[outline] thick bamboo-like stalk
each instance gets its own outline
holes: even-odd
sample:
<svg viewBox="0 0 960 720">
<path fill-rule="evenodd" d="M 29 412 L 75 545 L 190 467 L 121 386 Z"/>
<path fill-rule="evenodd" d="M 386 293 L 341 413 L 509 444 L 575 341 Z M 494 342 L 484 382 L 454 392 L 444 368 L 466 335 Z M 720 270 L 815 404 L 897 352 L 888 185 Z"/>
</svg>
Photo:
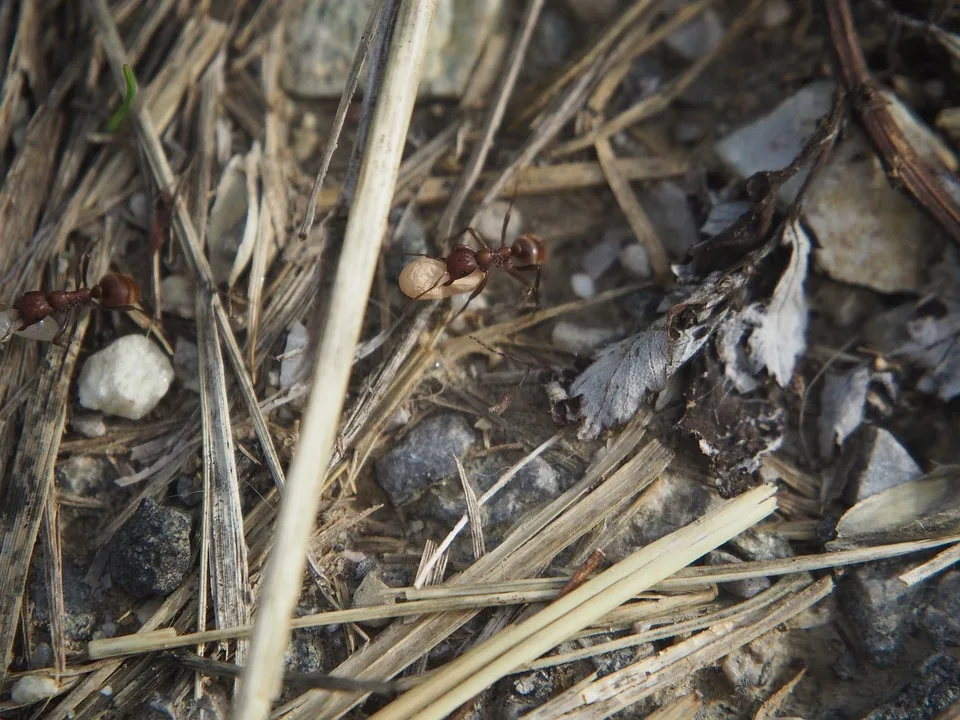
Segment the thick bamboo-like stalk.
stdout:
<svg viewBox="0 0 960 720">
<path fill-rule="evenodd" d="M 239 696 L 232 716 L 237 720 L 259 720 L 268 716 L 272 702 L 279 693 L 283 666 L 282 659 L 289 638 L 291 617 L 300 591 L 307 548 L 314 522 L 325 470 L 329 463 L 352 364 L 344 359 L 354 355 L 384 233 L 420 77 L 427 36 L 437 1 L 401 0 L 380 96 L 374 115 L 332 291 L 330 309 L 314 367 L 313 390 L 303 417 L 300 440 L 290 471 L 278 521 L 276 536 L 265 576 L 254 627 L 249 662 L 243 675 Z"/>
</svg>

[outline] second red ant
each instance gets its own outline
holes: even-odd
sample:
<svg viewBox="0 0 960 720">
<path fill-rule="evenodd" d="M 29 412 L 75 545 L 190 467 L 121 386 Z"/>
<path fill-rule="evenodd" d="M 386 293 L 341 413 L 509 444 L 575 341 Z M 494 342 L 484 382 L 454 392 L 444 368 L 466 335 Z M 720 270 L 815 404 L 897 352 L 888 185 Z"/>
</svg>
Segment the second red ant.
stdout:
<svg viewBox="0 0 960 720">
<path fill-rule="evenodd" d="M 476 250 L 465 244 L 457 244 L 446 257 L 421 256 L 443 263 L 446 269 L 447 280 L 441 283 L 443 274 L 431 285 L 412 298 L 417 300 L 439 286 L 448 287 L 478 271 L 482 274 L 482 278 L 456 316 L 463 312 L 474 298 L 483 291 L 488 281 L 491 270 L 497 268 L 504 270 L 524 285 L 539 307 L 539 291 L 541 268 L 548 257 L 544 241 L 535 233 L 525 233 L 516 238 L 509 246 L 506 242 L 506 235 L 512 208 L 504 216 L 501 234 L 501 243 L 497 249 L 490 248 L 475 228 L 468 227 L 453 237 L 458 237 L 468 232 L 480 245 L 482 249 Z M 531 284 L 519 271 L 535 270 L 535 280 Z"/>
<path fill-rule="evenodd" d="M 77 307 L 90 306 L 113 310 L 132 310 L 144 312 L 138 305 L 141 299 L 139 286 L 134 278 L 128 274 L 112 272 L 107 274 L 96 284 L 90 287 L 86 285 L 85 280 L 89 259 L 88 253 L 83 255 L 78 269 L 77 288 L 69 291 L 61 290 L 46 292 L 37 290 L 25 292 L 12 306 L 17 312 L 20 325 L 16 332 L 22 332 L 31 326 L 38 324 L 54 313 L 65 312 Z"/>
</svg>

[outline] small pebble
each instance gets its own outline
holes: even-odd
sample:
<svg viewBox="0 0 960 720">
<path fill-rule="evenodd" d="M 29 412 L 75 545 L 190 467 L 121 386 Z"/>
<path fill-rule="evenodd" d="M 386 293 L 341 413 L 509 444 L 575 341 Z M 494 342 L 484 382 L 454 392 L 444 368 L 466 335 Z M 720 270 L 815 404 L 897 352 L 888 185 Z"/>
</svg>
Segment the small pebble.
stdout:
<svg viewBox="0 0 960 720">
<path fill-rule="evenodd" d="M 669 35 L 666 41 L 667 46 L 687 60 L 695 60 L 705 56 L 718 44 L 724 35 L 725 29 L 720 15 L 714 9 L 709 9 Z"/>
<path fill-rule="evenodd" d="M 724 584 L 724 589 L 736 596 L 743 599 L 749 599 L 770 587 L 771 583 L 767 576 L 734 581 Z M 707 554 L 706 559 L 709 565 L 722 565 L 743 563 L 742 559 L 728 552 L 721 550 L 715 550 Z"/>
<path fill-rule="evenodd" d="M 602 239 L 581 255 L 581 266 L 584 272 L 594 280 L 599 279 L 616 261 L 619 250 L 627 234 L 621 231 L 605 232 Z"/>
<path fill-rule="evenodd" d="M 584 273 L 575 273 L 570 278 L 572 290 L 579 298 L 588 298 L 596 295 L 596 289 L 594 281 L 590 276 Z"/>
<path fill-rule="evenodd" d="M 479 214 L 476 221 L 475 228 L 488 244 L 494 248 L 499 247 L 504 217 L 510 206 L 510 201 L 500 200 L 494 202 Z M 505 240 L 508 245 L 522 232 L 523 224 L 523 214 L 514 206 L 511 212 Z M 469 236 L 465 235 L 461 242 L 465 242 Z M 474 247 L 476 242 L 471 240 L 469 244 Z"/>
<path fill-rule="evenodd" d="M 71 429 L 88 438 L 102 437 L 108 432 L 102 415 L 95 413 L 78 413 L 71 417 L 69 424 Z"/>
<path fill-rule="evenodd" d="M 647 279 L 652 275 L 648 253 L 644 247 L 638 243 L 632 243 L 621 248 L 618 256 L 621 264 L 626 271 L 631 275 L 640 279 Z"/>
<path fill-rule="evenodd" d="M 792 12 L 789 0 L 770 0 L 763 6 L 762 17 L 762 22 L 765 28 L 772 28 L 780 26 L 789 20 Z"/>
<path fill-rule="evenodd" d="M 150 222 L 150 209 L 147 197 L 144 192 L 138 192 L 131 195 L 128 201 L 128 208 L 135 219 L 142 224 L 147 226 Z"/>
<path fill-rule="evenodd" d="M 168 391 L 174 378 L 174 370 L 169 360 L 158 346 L 143 335 L 134 334 L 120 338 L 87 359 L 80 372 L 78 383 L 80 404 L 86 408 L 134 420 L 140 419 L 153 410 Z"/>
<path fill-rule="evenodd" d="M 287 336 L 284 354 L 300 351 L 293 355 L 282 359 L 279 381 L 280 389 L 287 389 L 302 379 L 305 356 L 304 349 L 307 345 L 309 338 L 306 327 L 298 321 L 293 323 Z"/>
<path fill-rule="evenodd" d="M 53 678 L 37 675 L 28 675 L 18 679 L 13 685 L 11 692 L 11 699 L 14 704 L 20 705 L 31 704 L 55 695 L 59 690 L 59 685 Z"/>
<path fill-rule="evenodd" d="M 162 310 L 186 319 L 191 319 L 195 317 L 195 286 L 190 278 L 180 275 L 170 275 L 163 279 L 160 286 Z"/>
<path fill-rule="evenodd" d="M 159 505 L 149 498 L 145 498 L 134 515 L 121 529 L 113 539 L 109 563 L 110 576 L 117 586 L 137 597 L 167 594 L 178 588 L 188 574 L 190 563 L 190 522 L 184 514 L 174 509 Z"/>
<path fill-rule="evenodd" d="M 52 666 L 54 661 L 54 657 L 52 648 L 48 642 L 40 642 L 34 648 L 30 658 L 30 665 L 32 669 L 39 669 Z"/>
<path fill-rule="evenodd" d="M 200 393 L 200 386 L 198 362 L 198 349 L 195 343 L 178 336 L 176 341 L 173 361 L 176 377 L 184 387 L 196 393 Z"/>
</svg>

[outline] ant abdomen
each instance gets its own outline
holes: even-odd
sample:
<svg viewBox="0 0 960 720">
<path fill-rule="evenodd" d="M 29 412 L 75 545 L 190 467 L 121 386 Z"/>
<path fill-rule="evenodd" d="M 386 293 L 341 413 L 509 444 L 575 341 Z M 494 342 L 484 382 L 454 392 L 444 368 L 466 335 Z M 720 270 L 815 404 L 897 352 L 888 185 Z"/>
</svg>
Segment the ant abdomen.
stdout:
<svg viewBox="0 0 960 720">
<path fill-rule="evenodd" d="M 515 239 L 511 247 L 511 254 L 514 261 L 513 266 L 517 269 L 528 267 L 541 265 L 545 262 L 547 254 L 545 244 L 541 238 L 535 234 L 530 233 L 519 236 Z"/>
<path fill-rule="evenodd" d="M 93 298 L 99 301 L 104 307 L 113 308 L 136 305 L 140 300 L 140 291 L 138 285 L 132 276 L 121 273 L 109 273 L 95 286 L 90 291 Z"/>
</svg>

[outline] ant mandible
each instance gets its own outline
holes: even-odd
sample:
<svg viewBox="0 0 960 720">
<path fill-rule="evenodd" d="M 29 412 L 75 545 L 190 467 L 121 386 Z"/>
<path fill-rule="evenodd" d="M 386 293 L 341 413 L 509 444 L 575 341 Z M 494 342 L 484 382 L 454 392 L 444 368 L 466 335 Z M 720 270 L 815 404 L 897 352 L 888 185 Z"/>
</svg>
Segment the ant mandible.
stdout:
<svg viewBox="0 0 960 720">
<path fill-rule="evenodd" d="M 86 287 L 85 280 L 90 255 L 84 253 L 78 270 L 77 289 L 70 291 L 59 290 L 46 293 L 42 291 L 28 291 L 15 301 L 13 307 L 17 311 L 21 325 L 16 332 L 22 332 L 27 328 L 40 322 L 53 313 L 67 311 L 75 307 L 87 305 L 114 310 L 135 310 L 143 312 L 137 305 L 140 301 L 140 289 L 133 276 L 121 273 L 108 273 L 98 283 L 91 287 Z"/>
<path fill-rule="evenodd" d="M 469 226 L 452 237 L 459 237 L 468 232 L 480 245 L 482 249 L 476 250 L 464 244 L 457 244 L 445 258 L 426 255 L 422 256 L 444 263 L 448 277 L 447 282 L 440 283 L 442 276 L 431 286 L 417 296 L 423 295 L 438 286 L 450 286 L 458 280 L 465 278 L 479 270 L 484 276 L 455 317 L 465 311 L 467 307 L 484 289 L 488 281 L 491 270 L 496 267 L 504 270 L 524 285 L 539 309 L 539 289 L 542 266 L 548 257 L 544 241 L 535 233 L 525 233 L 519 236 L 508 246 L 506 242 L 506 235 L 512 208 L 512 201 L 503 221 L 500 246 L 496 249 L 490 248 L 476 229 Z M 519 272 L 535 270 L 535 277 L 532 284 Z"/>
</svg>

